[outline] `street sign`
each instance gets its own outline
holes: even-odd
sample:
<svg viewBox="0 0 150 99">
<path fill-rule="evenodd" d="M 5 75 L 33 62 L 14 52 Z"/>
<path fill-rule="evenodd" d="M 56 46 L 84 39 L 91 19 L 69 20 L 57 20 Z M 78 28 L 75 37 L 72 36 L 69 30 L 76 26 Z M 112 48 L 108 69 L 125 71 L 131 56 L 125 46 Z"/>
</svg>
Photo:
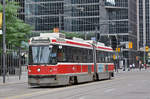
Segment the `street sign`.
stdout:
<svg viewBox="0 0 150 99">
<path fill-rule="evenodd" d="M 91 40 L 96 41 L 96 38 L 95 37 L 91 37 Z"/>
<path fill-rule="evenodd" d="M 0 30 L 0 34 L 2 34 L 2 30 Z"/>
</svg>

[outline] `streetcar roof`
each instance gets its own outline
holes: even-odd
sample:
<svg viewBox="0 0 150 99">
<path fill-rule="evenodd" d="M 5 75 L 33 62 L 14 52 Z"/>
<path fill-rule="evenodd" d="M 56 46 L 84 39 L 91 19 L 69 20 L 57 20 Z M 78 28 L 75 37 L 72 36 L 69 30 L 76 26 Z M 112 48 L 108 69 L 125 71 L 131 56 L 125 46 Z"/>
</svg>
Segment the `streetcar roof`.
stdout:
<svg viewBox="0 0 150 99">
<path fill-rule="evenodd" d="M 96 42 L 92 40 L 84 40 L 80 38 L 66 39 L 64 34 L 58 33 L 42 33 L 44 34 L 39 34 L 41 35 L 37 37 L 33 37 L 30 39 L 30 43 L 28 44 L 33 45 L 39 45 L 43 44 L 41 45 L 48 44 L 55 44 L 67 46 L 78 47 L 83 48 L 92 49 L 93 46 L 92 45 L 96 46 L 96 49 L 99 50 L 108 51 L 113 52 L 112 48 L 107 46 L 106 47 L 104 43 Z"/>
</svg>

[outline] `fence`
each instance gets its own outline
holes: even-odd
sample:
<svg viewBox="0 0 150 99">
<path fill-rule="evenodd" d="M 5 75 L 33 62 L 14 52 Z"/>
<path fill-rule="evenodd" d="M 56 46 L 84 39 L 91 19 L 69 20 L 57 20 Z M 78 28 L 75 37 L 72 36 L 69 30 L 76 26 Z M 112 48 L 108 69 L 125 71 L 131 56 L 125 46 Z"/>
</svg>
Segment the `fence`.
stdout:
<svg viewBox="0 0 150 99">
<path fill-rule="evenodd" d="M 26 50 L 22 50 L 18 48 L 19 49 L 15 48 L 12 48 L 12 45 L 8 45 L 6 49 L 7 49 L 6 52 L 6 64 L 5 62 L 6 66 L 6 70 L 5 68 L 7 74 L 12 75 L 18 75 L 21 70 L 22 67 L 20 66 L 26 66 L 28 62 L 27 58 L 28 60 L 28 51 Z M 3 54 L 1 49 L 0 54 L 0 75 L 4 74 L 3 73 Z M 2 48 L 2 43 L 0 47 Z"/>
</svg>

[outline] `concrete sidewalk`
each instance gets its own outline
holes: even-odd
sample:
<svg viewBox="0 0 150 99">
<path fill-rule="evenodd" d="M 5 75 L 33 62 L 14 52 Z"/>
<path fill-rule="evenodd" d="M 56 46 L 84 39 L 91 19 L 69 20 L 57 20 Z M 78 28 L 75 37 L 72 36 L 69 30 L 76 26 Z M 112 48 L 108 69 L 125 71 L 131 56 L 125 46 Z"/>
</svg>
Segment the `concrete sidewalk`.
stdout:
<svg viewBox="0 0 150 99">
<path fill-rule="evenodd" d="M 19 79 L 19 75 L 6 75 L 5 78 L 5 83 L 3 83 L 3 77 L 1 74 L 0 79 L 0 85 L 11 84 L 19 83 L 23 83 L 28 81 L 27 72 L 28 72 L 27 67 L 28 66 L 22 66 L 22 73 L 20 81 Z M 18 74 L 19 74 L 19 73 L 18 72 Z"/>
<path fill-rule="evenodd" d="M 142 68 L 141 70 L 138 68 L 130 69 L 130 71 L 127 67 L 127 70 L 126 68 L 124 72 L 123 69 L 118 69 L 118 72 L 115 71 L 115 73 L 119 73 L 130 72 L 135 72 L 146 71 L 150 71 L 150 68 L 144 69 L 146 68 Z"/>
<path fill-rule="evenodd" d="M 0 85 L 13 84 L 20 83 L 24 83 L 28 81 L 27 72 L 22 72 L 21 79 L 19 81 L 19 75 L 12 75 L 6 76 L 6 79 L 4 84 L 3 82 L 3 76 L 0 76 Z"/>
</svg>

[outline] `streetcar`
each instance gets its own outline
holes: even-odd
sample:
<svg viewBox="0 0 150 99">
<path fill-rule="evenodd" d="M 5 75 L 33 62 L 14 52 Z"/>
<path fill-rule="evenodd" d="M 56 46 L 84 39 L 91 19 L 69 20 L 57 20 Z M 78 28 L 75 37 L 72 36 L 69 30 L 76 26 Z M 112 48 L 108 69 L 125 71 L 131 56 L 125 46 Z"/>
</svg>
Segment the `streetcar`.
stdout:
<svg viewBox="0 0 150 99">
<path fill-rule="evenodd" d="M 51 86 L 68 85 L 99 80 L 106 79 L 112 79 L 110 78 L 114 76 L 114 74 L 113 51 L 111 47 L 105 46 L 105 44 L 91 40 L 84 40 L 80 38 L 66 39 L 64 34 L 60 33 L 41 33 L 40 36 L 36 37 L 32 37 L 29 41 L 29 54 L 28 75 L 28 84 L 31 86 Z"/>
</svg>

